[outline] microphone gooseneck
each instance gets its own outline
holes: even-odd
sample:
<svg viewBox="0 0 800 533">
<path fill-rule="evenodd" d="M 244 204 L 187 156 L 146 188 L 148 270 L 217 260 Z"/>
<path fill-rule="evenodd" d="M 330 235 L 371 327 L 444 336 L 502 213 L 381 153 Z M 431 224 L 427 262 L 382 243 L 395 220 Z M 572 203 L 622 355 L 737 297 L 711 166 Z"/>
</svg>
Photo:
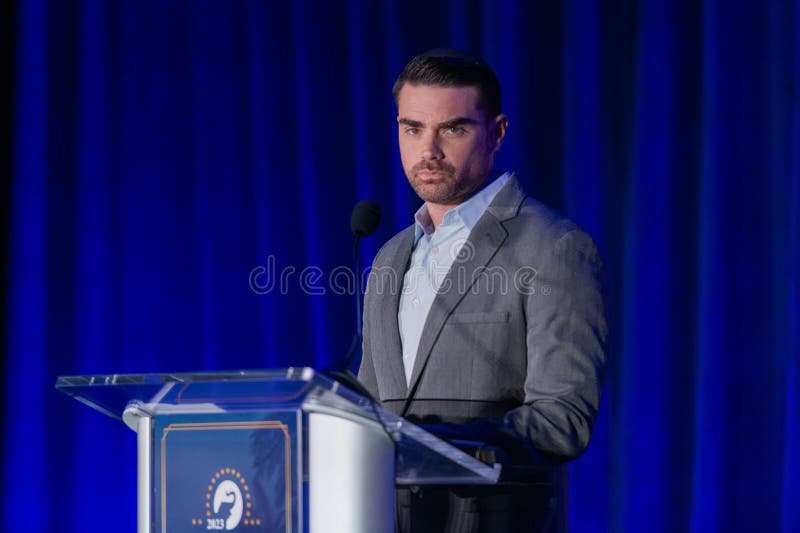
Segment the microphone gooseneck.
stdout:
<svg viewBox="0 0 800 533">
<path fill-rule="evenodd" d="M 354 235 L 353 253 L 355 300 L 355 330 L 351 344 L 345 357 L 328 372 L 334 378 L 365 396 L 370 397 L 369 392 L 365 390 L 349 368 L 355 356 L 359 351 L 363 340 L 362 331 L 362 302 L 363 292 L 362 277 L 360 269 L 360 263 L 359 246 L 361 238 L 372 234 L 378 227 L 381 217 L 381 210 L 378 204 L 371 200 L 362 200 L 356 204 L 352 212 L 350 222 L 351 230 Z"/>
<path fill-rule="evenodd" d="M 356 204 L 351 215 L 351 230 L 355 237 L 353 248 L 353 254 L 355 285 L 356 313 L 355 322 L 356 328 L 353 341 L 345 359 L 344 370 L 348 370 L 351 362 L 361 344 L 363 327 L 362 323 L 363 291 L 360 263 L 359 245 L 361 238 L 371 235 L 379 225 L 381 217 L 381 210 L 378 204 L 371 200 L 365 199 Z"/>
</svg>

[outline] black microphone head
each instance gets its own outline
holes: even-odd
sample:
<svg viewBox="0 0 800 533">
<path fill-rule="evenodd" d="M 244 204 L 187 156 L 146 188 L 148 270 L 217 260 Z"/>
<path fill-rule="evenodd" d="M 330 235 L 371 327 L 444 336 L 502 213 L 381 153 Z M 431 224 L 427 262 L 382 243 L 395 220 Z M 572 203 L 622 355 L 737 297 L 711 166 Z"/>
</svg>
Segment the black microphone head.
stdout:
<svg viewBox="0 0 800 533">
<path fill-rule="evenodd" d="M 354 208 L 351 217 L 351 230 L 356 236 L 363 237 L 370 235 L 376 230 L 380 222 L 381 214 L 381 210 L 377 203 L 371 200 L 361 200 Z"/>
</svg>

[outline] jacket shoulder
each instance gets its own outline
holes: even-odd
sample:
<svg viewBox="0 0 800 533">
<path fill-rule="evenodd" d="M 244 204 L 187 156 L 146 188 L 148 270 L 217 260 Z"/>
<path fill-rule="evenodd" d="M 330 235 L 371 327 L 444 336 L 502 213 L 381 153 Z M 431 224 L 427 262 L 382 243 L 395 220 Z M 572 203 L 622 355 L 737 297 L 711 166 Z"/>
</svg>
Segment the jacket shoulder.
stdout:
<svg viewBox="0 0 800 533">
<path fill-rule="evenodd" d="M 553 208 L 528 196 L 522 203 L 516 217 L 508 222 L 510 226 L 523 228 L 532 235 L 536 235 L 538 239 L 554 244 L 566 235 L 576 232 L 585 233 L 577 224 Z"/>
</svg>

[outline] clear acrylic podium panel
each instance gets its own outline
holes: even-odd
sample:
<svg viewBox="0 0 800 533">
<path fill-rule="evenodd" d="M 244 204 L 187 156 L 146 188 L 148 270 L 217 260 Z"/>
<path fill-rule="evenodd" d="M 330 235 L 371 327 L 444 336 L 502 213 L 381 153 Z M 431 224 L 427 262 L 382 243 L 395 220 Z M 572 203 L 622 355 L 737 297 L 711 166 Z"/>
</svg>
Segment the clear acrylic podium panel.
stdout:
<svg viewBox="0 0 800 533">
<path fill-rule="evenodd" d="M 375 405 L 367 399 L 310 368 L 286 368 L 288 369 L 206 373 L 145 374 L 124 374 L 85 376 L 62 376 L 57 379 L 56 388 L 99 411 L 122 421 L 125 411 L 134 408 L 142 415 L 153 416 L 183 414 L 240 413 L 245 414 L 267 409 L 289 410 L 293 408 L 311 412 L 335 410 L 381 423 L 396 444 L 396 483 L 401 485 L 418 484 L 491 484 L 497 482 L 500 472 L 500 465 L 489 466 L 403 419 Z M 131 421 L 125 422 L 135 428 Z"/>
</svg>

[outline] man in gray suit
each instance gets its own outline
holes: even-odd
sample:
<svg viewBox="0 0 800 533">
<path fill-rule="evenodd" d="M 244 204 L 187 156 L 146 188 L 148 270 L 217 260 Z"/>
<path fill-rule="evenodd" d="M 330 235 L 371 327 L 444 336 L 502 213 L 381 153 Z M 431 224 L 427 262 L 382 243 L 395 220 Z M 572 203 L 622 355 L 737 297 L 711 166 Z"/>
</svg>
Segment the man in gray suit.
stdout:
<svg viewBox="0 0 800 533">
<path fill-rule="evenodd" d="M 359 380 L 384 406 L 446 438 L 481 441 L 507 472 L 521 471 L 510 465 L 528 465 L 528 475 L 490 487 L 398 490 L 398 530 L 416 532 L 528 531 L 564 529 L 563 516 L 554 516 L 559 465 L 580 455 L 587 447 L 597 414 L 608 335 L 601 288 L 601 260 L 593 240 L 573 223 L 525 194 L 513 173 L 492 178 L 494 154 L 501 148 L 509 123 L 501 108 L 499 83 L 491 69 L 481 61 L 454 51 L 434 51 L 412 59 L 394 85 L 401 159 L 410 184 L 425 203 L 415 215 L 415 224 L 393 237 L 378 251 L 368 283 L 364 311 L 364 345 Z"/>
</svg>

